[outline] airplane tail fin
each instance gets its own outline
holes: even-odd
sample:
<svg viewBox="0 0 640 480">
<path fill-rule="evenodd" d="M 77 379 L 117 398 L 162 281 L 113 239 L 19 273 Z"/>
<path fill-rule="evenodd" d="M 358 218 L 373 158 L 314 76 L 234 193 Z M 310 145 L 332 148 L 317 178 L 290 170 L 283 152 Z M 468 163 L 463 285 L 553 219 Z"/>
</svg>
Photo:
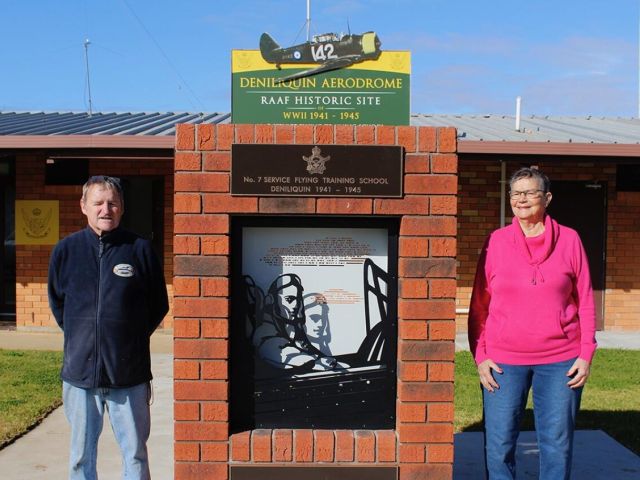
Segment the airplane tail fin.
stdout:
<svg viewBox="0 0 640 480">
<path fill-rule="evenodd" d="M 266 32 L 261 35 L 260 40 L 260 48 L 261 54 L 264 60 L 269 62 L 273 61 L 273 52 L 280 48 L 279 44 Z"/>
</svg>

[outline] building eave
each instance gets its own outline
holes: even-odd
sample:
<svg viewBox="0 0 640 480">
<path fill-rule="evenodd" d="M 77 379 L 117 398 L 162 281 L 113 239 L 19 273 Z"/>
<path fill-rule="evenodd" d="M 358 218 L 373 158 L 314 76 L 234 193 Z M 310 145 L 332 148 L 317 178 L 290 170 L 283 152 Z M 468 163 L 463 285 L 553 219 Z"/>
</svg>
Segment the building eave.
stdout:
<svg viewBox="0 0 640 480">
<path fill-rule="evenodd" d="M 640 157 L 640 144 L 581 143 L 523 142 L 458 140 L 458 153 L 465 154 L 496 154 L 539 155 L 580 156 L 617 157 Z"/>
<path fill-rule="evenodd" d="M 8 135 L 0 137 L 0 149 L 21 149 L 84 148 L 88 149 L 97 148 L 132 149 L 174 149 L 175 139 L 174 135 L 162 136 L 122 135 Z"/>
</svg>

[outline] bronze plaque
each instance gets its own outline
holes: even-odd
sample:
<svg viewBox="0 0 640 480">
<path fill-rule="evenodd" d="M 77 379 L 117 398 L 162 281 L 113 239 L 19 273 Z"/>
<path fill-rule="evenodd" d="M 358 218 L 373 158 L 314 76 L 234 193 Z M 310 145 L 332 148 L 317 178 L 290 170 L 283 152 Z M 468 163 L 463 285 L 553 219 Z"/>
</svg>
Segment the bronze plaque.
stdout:
<svg viewBox="0 0 640 480">
<path fill-rule="evenodd" d="M 233 144 L 232 149 L 231 180 L 231 195 L 261 196 L 328 197 L 376 197 L 397 198 L 403 196 L 403 149 L 399 146 L 379 146 L 293 145 Z"/>
<path fill-rule="evenodd" d="M 333 466 L 303 467 L 259 466 L 236 466 L 232 465 L 230 468 L 230 480 L 344 480 L 397 480 L 398 476 L 398 466 L 371 467 Z"/>
</svg>

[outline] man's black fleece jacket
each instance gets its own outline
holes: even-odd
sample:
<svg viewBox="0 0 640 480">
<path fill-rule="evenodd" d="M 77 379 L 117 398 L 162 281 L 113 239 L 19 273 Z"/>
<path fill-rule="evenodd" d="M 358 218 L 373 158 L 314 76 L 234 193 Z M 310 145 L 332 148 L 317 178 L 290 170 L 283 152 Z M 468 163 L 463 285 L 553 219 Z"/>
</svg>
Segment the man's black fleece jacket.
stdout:
<svg viewBox="0 0 640 480">
<path fill-rule="evenodd" d="M 151 335 L 168 311 L 168 301 L 165 281 L 159 261 L 152 249 L 150 242 L 130 232 L 120 229 L 99 236 L 88 227 L 61 240 L 53 250 L 49 266 L 48 289 L 50 307 L 58 324 L 64 332 L 64 357 L 61 379 L 80 388 L 108 387 L 113 388 L 129 387 L 152 380 L 149 344 Z"/>
</svg>

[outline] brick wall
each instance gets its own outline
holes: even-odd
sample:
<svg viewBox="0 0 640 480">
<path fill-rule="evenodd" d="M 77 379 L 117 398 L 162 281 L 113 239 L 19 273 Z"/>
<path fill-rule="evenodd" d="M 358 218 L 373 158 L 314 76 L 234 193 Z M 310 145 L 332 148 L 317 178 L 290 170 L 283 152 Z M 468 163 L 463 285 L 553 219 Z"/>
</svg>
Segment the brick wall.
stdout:
<svg viewBox="0 0 640 480">
<path fill-rule="evenodd" d="M 456 223 L 457 162 L 455 130 L 451 128 L 350 126 L 218 125 L 181 125 L 177 129 L 175 175 L 174 309 L 175 473 L 176 479 L 228 479 L 228 465 L 307 465 L 312 463 L 358 465 L 400 465 L 400 478 L 451 478 L 453 457 L 453 407 Z M 292 429 L 247 431 L 229 436 L 228 320 L 229 316 L 229 236 L 230 214 L 260 215 L 299 214 L 310 216 L 317 214 L 354 215 L 401 215 L 399 250 L 399 343 L 398 354 L 399 370 L 396 427 L 393 431 Z M 281 198 L 231 197 L 229 193 L 230 150 L 232 143 L 325 144 L 374 144 L 405 146 L 405 195 L 403 199 L 337 198 Z"/>
<path fill-rule="evenodd" d="M 16 245 L 16 327 L 21 330 L 57 330 L 58 328 L 48 306 L 47 289 L 47 275 L 49 258 L 53 247 L 48 245 L 40 246 Z M 87 221 L 80 209 L 81 186 L 55 186 L 45 185 L 45 161 L 48 153 L 38 151 L 19 153 L 16 157 L 16 200 L 58 200 L 60 217 L 60 239 L 87 226 Z M 171 159 L 163 160 L 124 159 L 91 160 L 89 164 L 90 175 L 104 174 L 121 177 L 128 176 L 161 176 L 165 177 L 164 196 L 164 270 L 170 296 L 172 300 L 173 244 L 173 172 Z M 172 328 L 173 323 L 171 311 L 163 323 L 163 328 Z"/>
<path fill-rule="evenodd" d="M 529 162 L 507 161 L 506 172 L 507 181 L 512 173 L 521 166 L 538 165 L 553 181 L 568 180 L 590 181 L 595 180 L 607 183 L 607 239 L 604 317 L 604 329 L 615 331 L 640 331 L 640 278 L 636 273 L 640 268 L 640 247 L 637 241 L 640 235 L 640 228 L 634 216 L 640 206 L 640 192 L 616 192 L 616 164 L 609 161 L 570 161 L 569 157 L 561 159 L 532 158 Z M 500 226 L 500 161 L 496 160 L 477 160 L 470 156 L 460 158 L 459 186 L 458 245 L 458 281 L 456 306 L 459 310 L 468 308 L 479 251 L 489 233 Z M 457 331 L 466 331 L 467 313 L 458 313 L 456 321 Z M 511 220 L 512 213 L 507 201 L 505 212 L 507 225 Z"/>
</svg>

